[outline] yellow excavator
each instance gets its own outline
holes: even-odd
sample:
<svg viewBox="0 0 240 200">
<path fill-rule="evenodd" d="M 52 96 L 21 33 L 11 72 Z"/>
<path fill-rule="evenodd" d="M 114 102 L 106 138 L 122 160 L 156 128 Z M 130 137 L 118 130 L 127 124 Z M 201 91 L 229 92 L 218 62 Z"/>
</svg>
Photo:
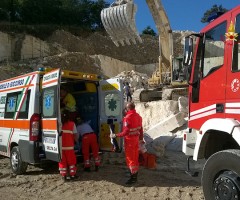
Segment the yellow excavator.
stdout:
<svg viewBox="0 0 240 200">
<path fill-rule="evenodd" d="M 159 66 L 148 81 L 149 88 L 153 88 L 155 89 L 141 90 L 137 95 L 140 101 L 146 101 L 159 99 L 158 97 L 162 96 L 163 89 L 170 88 L 174 92 L 179 94 L 183 93 L 185 95 L 187 92 L 187 87 L 186 78 L 183 71 L 177 65 L 177 68 L 173 66 L 173 39 L 172 32 L 168 18 L 164 8 L 160 0 L 145 0 L 153 17 L 155 23 L 159 34 Z M 116 46 L 120 46 L 136 44 L 138 42 L 142 43 L 143 42 L 136 28 L 135 15 L 137 11 L 137 5 L 131 0 L 117 0 L 111 4 L 109 8 L 106 8 L 101 11 L 101 19 L 105 29 Z M 164 99 L 170 99 L 168 97 Z M 174 63 L 177 61 L 175 59 Z M 175 88 L 174 90 L 171 88 Z"/>
</svg>

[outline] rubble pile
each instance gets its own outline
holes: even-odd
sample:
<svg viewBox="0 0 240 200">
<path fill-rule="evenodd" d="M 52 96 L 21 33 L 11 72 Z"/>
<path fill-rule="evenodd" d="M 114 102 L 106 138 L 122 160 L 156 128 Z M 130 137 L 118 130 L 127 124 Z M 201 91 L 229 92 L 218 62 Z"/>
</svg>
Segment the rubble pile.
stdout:
<svg viewBox="0 0 240 200">
<path fill-rule="evenodd" d="M 124 83 L 128 82 L 130 87 L 131 87 L 132 91 L 136 91 L 138 89 L 146 88 L 148 84 L 148 79 L 149 77 L 145 74 L 137 72 L 133 70 L 131 71 L 124 71 L 117 75 L 115 78 L 119 78 L 124 81 L 122 82 Z"/>
<path fill-rule="evenodd" d="M 144 138 L 148 152 L 153 154 L 160 158 L 164 157 L 165 149 L 176 151 L 181 151 L 182 145 L 182 138 L 183 132 L 186 128 L 187 122 L 188 106 L 188 102 L 186 97 L 179 97 L 177 102 L 176 100 L 156 101 L 145 103 L 136 103 L 136 109 L 139 114 L 143 117 Z"/>
<path fill-rule="evenodd" d="M 143 120 L 143 125 L 144 131 L 146 131 L 161 121 L 173 114 L 175 114 L 177 113 L 179 109 L 178 106 L 178 101 L 168 100 L 166 101 L 155 101 L 144 103 L 136 103 L 136 109 L 138 113 L 142 116 Z"/>
<path fill-rule="evenodd" d="M 17 76 L 35 71 L 42 67 L 53 68 L 60 68 L 64 70 L 77 71 L 88 73 L 98 74 L 104 77 L 105 75 L 102 71 L 101 67 L 97 64 L 95 59 L 83 52 L 64 52 L 56 55 L 45 57 L 32 59 L 28 59 L 16 62 L 12 62 L 11 65 L 7 64 L 8 65 L 0 65 L 0 69 L 2 73 L 0 75 L 0 80 L 2 80 L 16 76 Z"/>
<path fill-rule="evenodd" d="M 61 67 L 61 69 L 66 70 L 75 71 L 79 71 L 87 73 L 92 73 L 96 74 L 103 75 L 100 66 L 97 66 L 95 60 L 85 53 L 79 52 L 67 52 L 56 55 L 44 58 L 42 65 L 45 67 L 49 67 L 56 68 Z"/>
</svg>

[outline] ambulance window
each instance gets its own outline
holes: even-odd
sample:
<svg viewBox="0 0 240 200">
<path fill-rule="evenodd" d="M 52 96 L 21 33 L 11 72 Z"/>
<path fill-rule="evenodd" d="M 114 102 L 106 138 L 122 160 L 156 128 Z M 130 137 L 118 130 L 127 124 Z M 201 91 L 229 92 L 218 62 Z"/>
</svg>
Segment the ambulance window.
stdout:
<svg viewBox="0 0 240 200">
<path fill-rule="evenodd" d="M 7 118 L 15 118 L 13 117 L 20 119 L 27 119 L 28 117 L 28 113 L 30 94 L 30 89 L 25 96 L 23 92 L 18 92 L 12 93 L 7 95 L 5 111 L 5 113 L 4 117 Z M 17 110 L 19 110 L 19 112 L 18 116 L 15 115 Z"/>
<path fill-rule="evenodd" d="M 232 70 L 233 72 L 240 71 L 240 44 L 239 46 L 240 40 L 240 16 L 239 14 L 236 18 L 235 31 L 238 35 L 235 39 L 237 40 L 234 40 L 233 54 L 232 65 Z"/>
<path fill-rule="evenodd" d="M 7 98 L 5 112 L 5 116 L 3 117 L 8 118 L 13 118 L 14 116 L 15 110 L 16 112 L 17 98 L 18 97 L 17 93 L 13 93 L 15 94 L 11 94 L 7 95 Z"/>
<path fill-rule="evenodd" d="M 107 94 L 105 97 L 105 112 L 106 116 L 119 116 L 121 113 L 120 106 L 121 100 L 120 100 L 121 98 L 119 94 L 111 93 L 112 94 Z"/>
<path fill-rule="evenodd" d="M 206 77 L 208 75 L 209 75 L 222 66 L 224 62 L 224 48 L 225 42 L 224 44 L 226 29 L 226 22 L 224 22 L 219 25 L 215 27 L 206 33 L 205 38 L 204 60 L 204 62 L 202 71 L 203 77 Z"/>
<path fill-rule="evenodd" d="M 43 112 L 42 110 L 43 117 L 49 118 L 56 117 L 56 95 L 55 95 L 57 90 L 56 89 L 55 85 L 54 87 L 47 88 L 43 90 L 43 100 L 42 104 Z"/>
<path fill-rule="evenodd" d="M 30 93 L 31 91 L 29 90 L 26 97 L 23 97 L 21 93 L 19 94 L 18 95 L 18 101 L 17 108 L 18 106 L 20 110 L 18 118 L 21 119 L 27 119 L 28 117 L 29 102 L 30 98 Z"/>
</svg>

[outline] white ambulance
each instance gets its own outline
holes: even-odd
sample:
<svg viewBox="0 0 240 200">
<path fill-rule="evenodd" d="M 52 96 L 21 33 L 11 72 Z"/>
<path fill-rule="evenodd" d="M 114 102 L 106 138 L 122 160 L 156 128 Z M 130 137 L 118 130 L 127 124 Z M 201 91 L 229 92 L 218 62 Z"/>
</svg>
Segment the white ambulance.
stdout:
<svg viewBox="0 0 240 200">
<path fill-rule="evenodd" d="M 90 120 L 92 128 L 98 134 L 100 150 L 111 150 L 112 146 L 110 142 L 109 133 L 109 123 L 113 123 L 115 128 L 115 132 L 121 131 L 121 125 L 123 105 L 123 94 L 121 79 L 100 80 L 99 75 L 70 71 L 66 71 L 59 69 L 45 69 L 20 76 L 5 80 L 0 82 L 0 155 L 10 157 L 10 161 L 12 170 L 15 174 L 23 174 L 27 169 L 28 164 L 35 164 L 39 163 L 43 160 L 50 160 L 58 162 L 61 158 L 61 123 L 60 100 L 60 87 L 64 86 L 76 99 L 77 112 L 86 120 Z"/>
</svg>

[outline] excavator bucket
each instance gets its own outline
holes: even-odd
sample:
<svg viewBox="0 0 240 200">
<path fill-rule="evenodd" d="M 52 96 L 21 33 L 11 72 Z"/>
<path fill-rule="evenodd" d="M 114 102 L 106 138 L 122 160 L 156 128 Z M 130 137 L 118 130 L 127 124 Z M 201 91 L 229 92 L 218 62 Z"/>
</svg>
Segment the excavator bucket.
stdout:
<svg viewBox="0 0 240 200">
<path fill-rule="evenodd" d="M 133 3 L 133 0 L 118 0 L 112 4 L 109 8 L 106 8 L 101 11 L 101 19 L 105 29 L 111 38 L 114 43 L 117 47 L 120 45 L 124 46 L 125 44 L 130 45 L 131 43 L 136 44 L 138 40 L 138 42 L 142 43 L 142 40 L 138 33 L 136 26 L 135 20 L 135 16 L 137 9 L 137 5 Z"/>
</svg>

